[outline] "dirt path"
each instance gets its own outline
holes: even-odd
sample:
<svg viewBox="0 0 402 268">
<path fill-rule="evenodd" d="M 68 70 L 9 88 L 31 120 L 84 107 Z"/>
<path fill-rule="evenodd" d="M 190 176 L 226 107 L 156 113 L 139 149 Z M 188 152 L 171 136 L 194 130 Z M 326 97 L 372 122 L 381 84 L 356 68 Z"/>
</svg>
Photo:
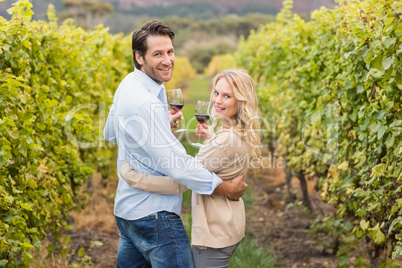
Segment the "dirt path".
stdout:
<svg viewBox="0 0 402 268">
<path fill-rule="evenodd" d="M 327 268 L 336 267 L 336 256 L 326 256 L 317 249 L 317 244 L 309 233 L 310 221 L 306 213 L 296 206 L 289 206 L 285 201 L 287 194 L 285 179 L 285 172 L 280 168 L 260 168 L 256 173 L 250 172 L 247 179 L 250 186 L 252 188 L 254 204 L 252 208 L 247 211 L 247 227 L 248 233 L 257 240 L 260 245 L 267 245 L 271 247 L 278 260 L 279 267 L 310 267 L 314 268 L 325 267 Z M 313 205 L 313 209 L 322 209 L 324 205 L 321 200 L 318 193 L 314 190 L 314 181 L 308 181 L 311 201 Z M 298 181 L 295 177 L 292 182 L 295 189 L 299 189 Z"/>
</svg>

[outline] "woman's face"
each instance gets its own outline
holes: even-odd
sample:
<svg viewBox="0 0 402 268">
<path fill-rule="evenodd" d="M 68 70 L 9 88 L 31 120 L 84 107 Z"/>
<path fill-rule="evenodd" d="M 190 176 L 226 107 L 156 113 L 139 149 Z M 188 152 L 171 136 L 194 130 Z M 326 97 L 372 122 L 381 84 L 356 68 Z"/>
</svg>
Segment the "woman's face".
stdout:
<svg viewBox="0 0 402 268">
<path fill-rule="evenodd" d="M 214 113 L 217 118 L 223 118 L 227 117 L 232 118 L 237 116 L 238 112 L 238 100 L 234 96 L 233 90 L 230 85 L 225 78 L 221 78 L 216 84 L 213 94 L 212 98 L 212 102 L 214 106 Z"/>
</svg>

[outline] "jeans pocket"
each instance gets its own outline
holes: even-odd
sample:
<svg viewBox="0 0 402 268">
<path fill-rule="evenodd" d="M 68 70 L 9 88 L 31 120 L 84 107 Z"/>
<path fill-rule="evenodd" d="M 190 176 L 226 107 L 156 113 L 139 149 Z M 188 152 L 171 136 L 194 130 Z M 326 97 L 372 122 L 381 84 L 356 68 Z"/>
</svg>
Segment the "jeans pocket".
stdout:
<svg viewBox="0 0 402 268">
<path fill-rule="evenodd" d="M 177 215 L 173 213 L 171 214 L 169 214 L 165 215 L 165 218 L 172 235 L 174 236 L 176 240 L 184 240 L 189 241 L 187 234 L 180 216 Z"/>
<path fill-rule="evenodd" d="M 129 225 L 131 230 L 134 234 L 136 243 L 137 243 L 146 248 L 152 246 L 156 246 L 158 243 L 158 233 L 157 220 L 155 216 L 149 217 L 149 216 L 144 218 L 132 221 L 129 221 Z"/>
</svg>

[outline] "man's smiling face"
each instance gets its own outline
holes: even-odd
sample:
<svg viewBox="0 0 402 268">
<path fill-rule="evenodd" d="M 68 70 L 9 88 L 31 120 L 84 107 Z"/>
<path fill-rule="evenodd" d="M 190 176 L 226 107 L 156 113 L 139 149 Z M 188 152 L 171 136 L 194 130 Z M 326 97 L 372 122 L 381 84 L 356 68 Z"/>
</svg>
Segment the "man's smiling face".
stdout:
<svg viewBox="0 0 402 268">
<path fill-rule="evenodd" d="M 137 61 L 142 65 L 141 70 L 143 72 L 159 84 L 169 81 L 172 77 L 172 73 L 175 62 L 174 48 L 172 41 L 169 36 L 147 36 L 147 46 L 148 48 L 146 53 L 143 58 L 137 54 L 136 57 Z"/>
</svg>

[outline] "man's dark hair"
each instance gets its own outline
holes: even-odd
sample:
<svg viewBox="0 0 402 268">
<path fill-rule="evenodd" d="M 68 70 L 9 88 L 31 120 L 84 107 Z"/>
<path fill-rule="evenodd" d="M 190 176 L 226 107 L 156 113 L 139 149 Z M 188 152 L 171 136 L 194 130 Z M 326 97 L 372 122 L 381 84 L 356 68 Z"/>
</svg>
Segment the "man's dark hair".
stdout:
<svg viewBox="0 0 402 268">
<path fill-rule="evenodd" d="M 175 35 L 173 31 L 167 26 L 161 22 L 157 21 L 149 21 L 142 26 L 142 28 L 134 32 L 132 36 L 132 48 L 134 63 L 136 68 L 140 70 L 141 66 L 137 61 L 135 57 L 135 52 L 138 52 L 140 56 L 144 57 L 148 49 L 146 40 L 148 36 L 169 36 L 172 41 L 173 41 Z"/>
</svg>

